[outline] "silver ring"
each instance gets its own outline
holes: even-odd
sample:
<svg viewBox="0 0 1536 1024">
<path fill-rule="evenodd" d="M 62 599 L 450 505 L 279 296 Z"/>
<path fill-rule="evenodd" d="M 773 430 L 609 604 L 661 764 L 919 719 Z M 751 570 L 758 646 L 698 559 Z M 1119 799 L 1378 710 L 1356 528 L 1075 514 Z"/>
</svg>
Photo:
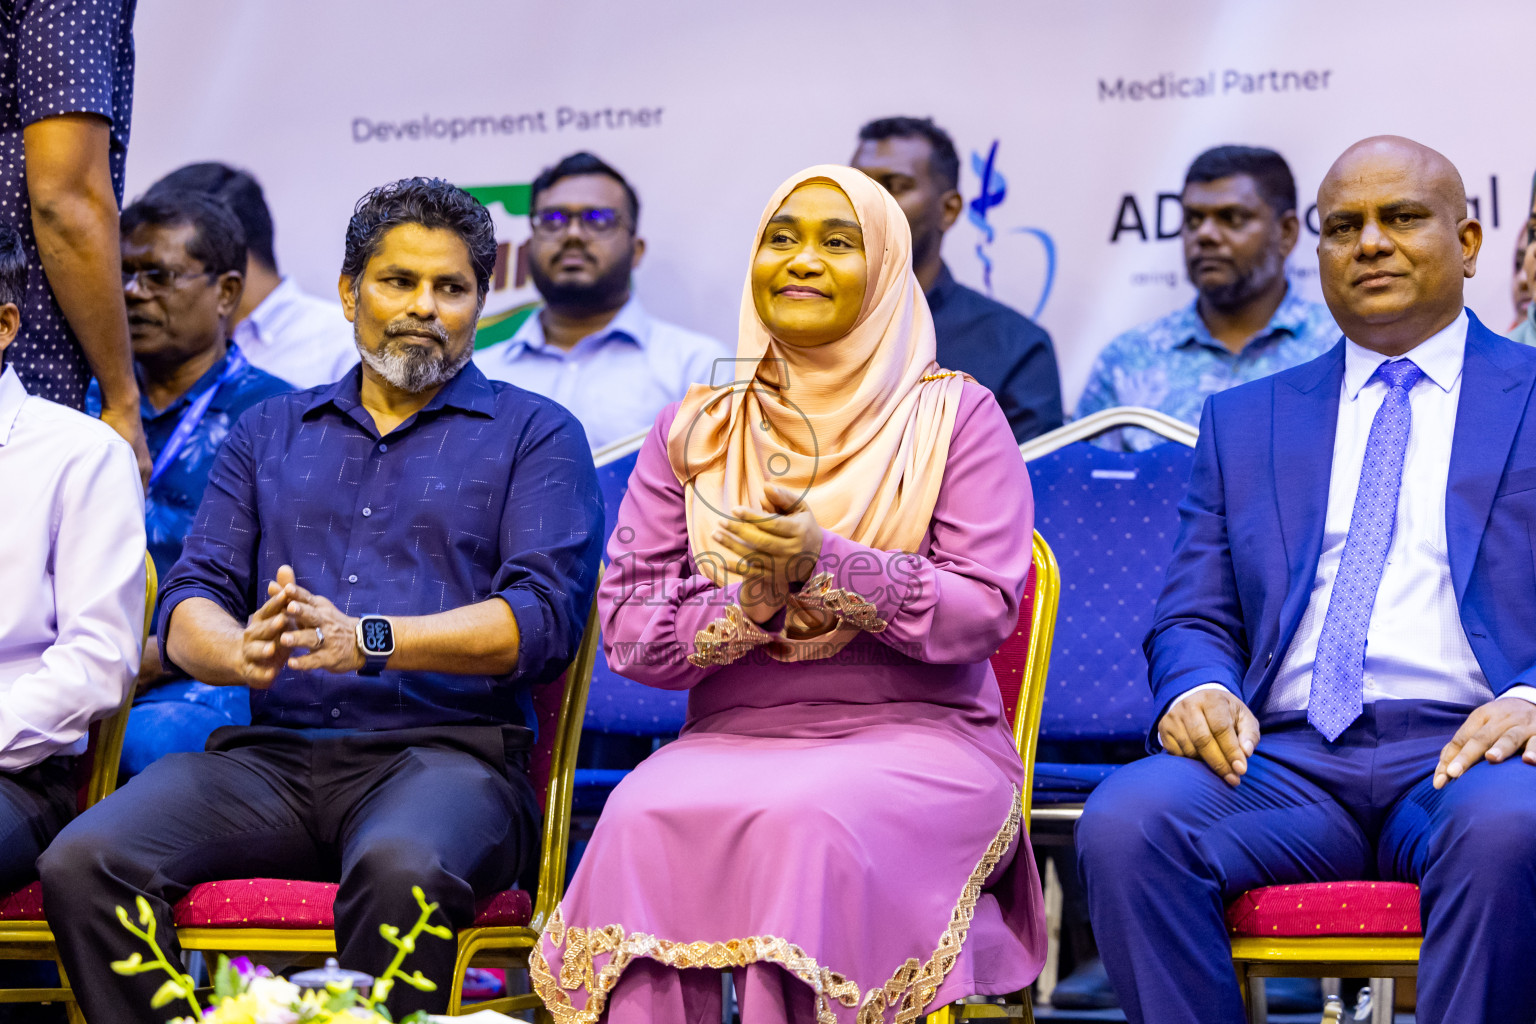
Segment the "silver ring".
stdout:
<svg viewBox="0 0 1536 1024">
<path fill-rule="evenodd" d="M 315 650 L 323 646 L 324 640 L 322 631 L 318 627 L 315 629 L 316 637 Z"/>
</svg>

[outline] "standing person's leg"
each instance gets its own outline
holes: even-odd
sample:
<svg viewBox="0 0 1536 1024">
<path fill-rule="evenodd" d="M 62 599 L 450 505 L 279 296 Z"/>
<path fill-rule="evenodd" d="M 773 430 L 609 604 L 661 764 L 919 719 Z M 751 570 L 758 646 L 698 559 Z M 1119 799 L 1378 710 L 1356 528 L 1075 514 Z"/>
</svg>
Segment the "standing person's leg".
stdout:
<svg viewBox="0 0 1536 1024">
<path fill-rule="evenodd" d="M 1371 851 L 1358 823 L 1327 791 L 1292 768 L 1295 764 L 1332 756 L 1338 768 L 1348 762 L 1347 753 L 1321 754 L 1322 737 L 1305 725 L 1264 735 L 1239 786 L 1231 788 L 1200 761 L 1160 754 L 1119 769 L 1091 795 L 1075 832 L 1094 932 L 1110 977 L 1130 1024 L 1247 1024 L 1233 965 L 1225 920 L 1225 903 L 1244 890 L 1266 885 L 1362 876 L 1371 862 Z"/>
<path fill-rule="evenodd" d="M 125 977 L 114 973 L 109 964 L 137 952 L 150 959 L 148 950 L 117 921 L 115 907 L 124 907 L 136 923 L 135 898 L 144 895 L 155 914 L 156 941 L 174 963 L 179 954 L 170 907 L 196 883 L 220 878 L 262 876 L 303 877 L 317 868 L 318 855 L 303 815 L 307 802 L 307 768 L 294 749 L 248 746 L 221 753 L 170 754 L 65 828 L 38 862 L 45 889 L 45 912 L 81 1008 L 91 1024 L 161 1024 L 174 1008 L 152 1010 L 149 1001 L 166 978 L 161 972 Z"/>
<path fill-rule="evenodd" d="M 1417 1019 L 1425 1024 L 1530 1024 L 1536 1017 L 1536 930 L 1530 923 L 1536 915 L 1536 768 L 1516 758 L 1501 764 L 1480 763 L 1437 792 L 1428 777 L 1412 788 L 1394 808 L 1379 839 L 1381 877 L 1417 881 L 1421 887 L 1421 917 L 1424 933 L 1418 977 Z M 1425 775 L 1433 771 L 1438 754 L 1426 758 Z"/>
<path fill-rule="evenodd" d="M 539 811 L 532 787 L 522 775 L 509 777 L 475 756 L 458 750 L 411 748 L 378 761 L 360 785 L 360 795 L 346 808 L 340 826 L 341 882 L 335 909 L 339 955 L 345 965 L 376 975 L 388 966 L 397 951 L 379 933 L 380 924 L 396 925 L 403 935 L 420 917 L 411 887 L 420 885 L 429 901 L 441 905 L 431 922 L 456 932 L 472 923 L 476 899 L 509 887 L 538 853 Z M 447 1007 L 457 943 L 423 935 L 403 966 L 407 973 L 418 970 L 439 987 L 427 994 L 397 983 L 388 1003 L 396 1018 L 418 1009 L 442 1013 Z"/>
<path fill-rule="evenodd" d="M 72 758 L 51 758 L 15 773 L 0 773 L 0 895 L 7 894 L 26 885 L 35 879 L 37 858 L 75 813 L 76 801 Z"/>
</svg>

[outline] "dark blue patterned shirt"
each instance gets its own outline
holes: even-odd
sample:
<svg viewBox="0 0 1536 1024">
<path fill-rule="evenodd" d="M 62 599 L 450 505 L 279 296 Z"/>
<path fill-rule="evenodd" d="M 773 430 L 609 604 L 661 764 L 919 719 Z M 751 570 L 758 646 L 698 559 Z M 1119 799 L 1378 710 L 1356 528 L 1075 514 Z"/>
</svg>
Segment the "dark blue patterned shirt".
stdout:
<svg viewBox="0 0 1536 1024">
<path fill-rule="evenodd" d="M 121 202 L 130 125 L 134 63 L 132 27 L 137 0 L 0 0 L 0 219 L 20 232 L 29 261 L 29 278 L 21 315 L 22 331 L 6 355 L 31 394 L 81 409 L 92 373 L 82 351 L 55 300 L 38 258 L 25 177 L 22 129 L 46 118 L 79 113 L 100 115 L 110 123 L 109 166 L 116 197 Z"/>
<path fill-rule="evenodd" d="M 422 409 L 382 438 L 360 400 L 360 368 L 333 384 L 266 400 L 241 417 L 215 459 L 204 498 L 179 561 L 162 587 L 161 638 L 178 603 L 195 595 L 213 600 L 242 623 L 265 599 L 267 585 L 281 564 L 293 565 L 299 585 L 332 600 L 346 615 L 427 615 L 500 597 L 511 607 L 521 636 L 518 666 L 506 677 L 386 670 L 378 678 L 284 669 L 269 690 L 252 692 L 252 723 L 307 728 L 378 730 L 458 724 L 524 724 L 525 687 L 555 678 L 575 654 L 595 587 L 602 540 L 603 508 L 587 439 L 574 417 L 555 402 L 500 382 L 491 382 L 469 364 Z M 354 643 L 353 637 L 326 638 L 326 643 Z"/>
</svg>

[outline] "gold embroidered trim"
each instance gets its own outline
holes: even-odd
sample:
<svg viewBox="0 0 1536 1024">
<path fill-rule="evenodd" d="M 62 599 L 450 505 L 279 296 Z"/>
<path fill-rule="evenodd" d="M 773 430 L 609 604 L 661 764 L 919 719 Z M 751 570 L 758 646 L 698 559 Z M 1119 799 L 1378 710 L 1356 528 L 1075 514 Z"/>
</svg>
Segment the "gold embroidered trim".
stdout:
<svg viewBox="0 0 1536 1024">
<path fill-rule="evenodd" d="M 941 372 L 920 376 L 920 382 L 928 382 L 945 378 L 959 376 L 960 374 L 955 371 L 941 371 Z"/>
<path fill-rule="evenodd" d="M 688 662 L 697 667 L 722 666 L 732 663 L 754 648 L 772 642 L 774 638 L 745 616 L 738 604 L 726 608 L 726 614 L 698 631 L 695 637 L 695 651 L 687 656 Z"/>
<path fill-rule="evenodd" d="M 556 948 L 564 946 L 558 979 L 543 955 L 542 943 L 535 945 L 530 956 L 530 980 L 535 991 L 558 1024 L 597 1024 L 608 998 L 626 967 L 638 955 L 675 969 L 704 968 L 720 970 L 773 961 L 810 987 L 815 994 L 818 1024 L 837 1024 L 830 1000 L 850 1008 L 858 1006 L 857 1024 L 883 1024 L 889 1008 L 897 1008 L 893 1024 L 915 1024 L 957 961 L 972 922 L 982 887 L 1016 839 L 1022 822 L 1022 793 L 1015 787 L 1009 815 L 968 878 L 933 955 L 924 964 L 910 957 L 885 985 L 872 989 L 860 1001 L 857 983 L 820 965 L 799 947 L 776 936 L 758 936 L 719 942 L 675 942 L 642 933 L 627 933 L 620 924 L 588 929 L 567 926 L 558 906 L 543 933 Z M 567 993 L 582 988 L 588 992 L 587 1006 L 577 1010 Z M 594 970 L 594 956 L 612 954 L 601 970 Z"/>
<path fill-rule="evenodd" d="M 857 1018 L 858 1024 L 881 1024 L 889 1007 L 898 1006 L 893 1024 L 914 1024 L 924 1012 L 957 960 L 969 930 L 982 887 L 1016 839 L 1022 820 L 1021 792 L 1015 788 L 1009 815 L 981 858 L 963 889 L 933 956 L 921 966 L 916 958 L 909 958 L 884 986 L 870 991 L 862 1004 Z"/>
<path fill-rule="evenodd" d="M 807 607 L 835 614 L 845 625 L 872 633 L 877 633 L 887 629 L 887 623 L 879 617 L 876 606 L 851 590 L 830 588 L 834 577 L 828 572 L 821 572 L 810 577 L 796 596 L 799 603 Z"/>
<path fill-rule="evenodd" d="M 824 968 L 798 946 L 776 936 L 757 936 L 720 942 L 674 942 L 641 933 L 626 934 L 621 925 L 587 929 L 566 926 L 558 907 L 545 932 L 555 946 L 566 945 L 557 980 L 537 944 L 530 955 L 530 977 L 534 989 L 558 1024 L 596 1024 L 619 977 L 636 956 L 643 956 L 674 969 L 703 968 L 722 970 L 763 962 L 774 962 L 813 989 L 815 994 L 818 1024 L 837 1024 L 829 999 L 851 1008 L 859 1004 L 859 986 L 844 976 Z M 589 993 L 586 1008 L 576 1009 L 566 992 L 584 988 Z M 611 953 L 611 960 L 599 971 L 594 971 L 593 957 Z"/>
</svg>

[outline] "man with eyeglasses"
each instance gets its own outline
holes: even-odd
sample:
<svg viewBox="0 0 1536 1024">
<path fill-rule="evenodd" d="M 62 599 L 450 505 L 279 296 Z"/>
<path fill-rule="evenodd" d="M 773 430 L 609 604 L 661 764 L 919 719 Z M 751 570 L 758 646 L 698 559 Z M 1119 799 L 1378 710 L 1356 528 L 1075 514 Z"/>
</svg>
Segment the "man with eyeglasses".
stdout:
<svg viewBox="0 0 1536 1024">
<path fill-rule="evenodd" d="M 651 317 L 632 295 L 631 275 L 646 250 L 638 231 L 639 198 L 620 172 L 589 152 L 578 152 L 544 170 L 532 183 L 530 201 L 533 234 L 528 246 L 529 273 L 545 305 L 508 340 L 475 353 L 475 364 L 489 377 L 550 397 L 570 410 L 582 424 L 594 449 L 649 429 L 661 408 L 682 398 L 691 383 L 710 383 L 714 361 L 732 354 L 715 339 Z"/>
<path fill-rule="evenodd" d="M 124 210 L 120 227 L 124 292 L 140 396 L 141 416 L 153 463 L 145 501 L 146 540 L 160 579 L 164 580 L 179 557 L 204 492 L 215 456 L 235 422 L 247 408 L 271 396 L 293 390 L 285 382 L 250 365 L 229 338 L 232 317 L 242 298 L 246 245 L 240 223 L 222 202 L 195 191 L 158 190 Z M 201 751 L 207 738 L 218 726 L 250 724 L 249 692 L 243 687 L 212 687 L 166 669 L 156 639 L 149 638 L 139 674 L 138 689 L 121 756 L 124 776 L 134 775 L 170 751 Z M 96 414 L 101 394 L 93 382 L 87 397 L 87 411 Z"/>
</svg>

